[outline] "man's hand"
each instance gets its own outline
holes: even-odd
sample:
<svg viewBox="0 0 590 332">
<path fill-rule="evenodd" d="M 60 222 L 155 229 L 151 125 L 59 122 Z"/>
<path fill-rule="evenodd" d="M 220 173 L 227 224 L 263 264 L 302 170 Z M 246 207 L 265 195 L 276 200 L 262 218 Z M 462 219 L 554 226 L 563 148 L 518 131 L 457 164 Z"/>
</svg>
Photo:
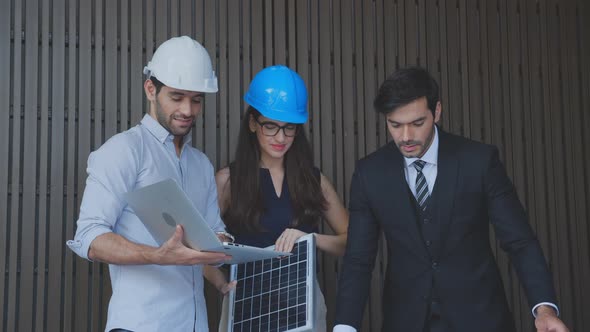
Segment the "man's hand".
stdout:
<svg viewBox="0 0 590 332">
<path fill-rule="evenodd" d="M 231 256 L 225 255 L 224 253 L 208 252 L 203 252 L 192 249 L 186 246 L 182 242 L 184 231 L 181 225 L 177 225 L 174 234 L 160 247 L 150 257 L 154 264 L 165 265 L 185 265 L 208 264 L 219 264 L 231 259 Z"/>
<path fill-rule="evenodd" d="M 538 332 L 569 332 L 569 330 L 562 321 L 558 318 L 554 309 L 548 306 L 543 305 L 536 308 L 536 314 L 535 325 Z"/>
<path fill-rule="evenodd" d="M 288 228 L 282 233 L 276 241 L 275 246 L 275 250 L 283 252 L 289 252 L 293 249 L 294 245 L 299 238 L 307 234 L 303 232 L 296 229 L 290 229 Z"/>
</svg>

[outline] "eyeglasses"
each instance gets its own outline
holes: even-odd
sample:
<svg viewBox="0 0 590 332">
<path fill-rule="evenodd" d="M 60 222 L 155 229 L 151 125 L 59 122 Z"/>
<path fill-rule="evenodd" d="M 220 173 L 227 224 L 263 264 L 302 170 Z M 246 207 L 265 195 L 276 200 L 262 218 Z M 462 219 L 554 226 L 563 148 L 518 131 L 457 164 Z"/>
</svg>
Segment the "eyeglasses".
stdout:
<svg viewBox="0 0 590 332">
<path fill-rule="evenodd" d="M 296 136 L 299 130 L 299 126 L 296 124 L 289 123 L 283 126 L 279 126 L 279 125 L 273 122 L 261 122 L 255 118 L 255 121 L 260 125 L 262 130 L 262 134 L 266 136 L 276 136 L 281 128 L 286 137 L 292 137 Z"/>
</svg>

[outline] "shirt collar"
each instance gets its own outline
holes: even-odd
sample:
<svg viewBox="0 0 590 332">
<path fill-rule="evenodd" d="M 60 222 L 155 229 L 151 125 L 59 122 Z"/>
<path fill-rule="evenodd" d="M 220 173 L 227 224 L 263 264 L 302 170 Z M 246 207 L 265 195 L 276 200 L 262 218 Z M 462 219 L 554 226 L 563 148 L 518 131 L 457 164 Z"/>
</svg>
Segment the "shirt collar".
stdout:
<svg viewBox="0 0 590 332">
<path fill-rule="evenodd" d="M 164 143 L 168 140 L 172 142 L 174 137 L 172 134 L 150 115 L 146 113 L 141 121 L 141 123 L 159 142 Z M 190 130 L 189 133 L 183 137 L 183 145 L 192 142 L 192 136 Z"/>
<path fill-rule="evenodd" d="M 438 155 L 439 142 L 438 129 L 436 125 L 434 125 L 435 131 L 432 143 L 424 155 L 420 158 L 410 158 L 404 157 L 406 167 L 408 167 L 414 162 L 419 159 L 423 160 L 428 164 L 437 165 Z"/>
</svg>

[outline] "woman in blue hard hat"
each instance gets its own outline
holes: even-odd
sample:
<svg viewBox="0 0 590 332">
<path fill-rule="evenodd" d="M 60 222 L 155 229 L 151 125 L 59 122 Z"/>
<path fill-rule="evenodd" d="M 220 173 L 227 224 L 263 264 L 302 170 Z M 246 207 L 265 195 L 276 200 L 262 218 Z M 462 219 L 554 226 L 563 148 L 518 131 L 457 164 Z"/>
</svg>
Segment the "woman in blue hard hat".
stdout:
<svg viewBox="0 0 590 332">
<path fill-rule="evenodd" d="M 313 164 L 312 150 L 302 127 L 308 118 L 307 105 L 307 92 L 304 82 L 297 73 L 285 66 L 272 66 L 264 69 L 254 77 L 244 98 L 249 105 L 241 124 L 234 161 L 227 167 L 220 170 L 216 176 L 221 213 L 228 229 L 236 238 L 237 243 L 262 247 L 275 245 L 276 250 L 290 252 L 298 238 L 313 232 L 318 249 L 336 256 L 342 256 L 345 250 L 349 215 L 330 182 Z M 325 330 L 325 305 L 318 287 L 321 298 L 318 304 L 316 331 Z M 325 219 L 335 235 L 319 234 L 319 225 Z"/>
</svg>

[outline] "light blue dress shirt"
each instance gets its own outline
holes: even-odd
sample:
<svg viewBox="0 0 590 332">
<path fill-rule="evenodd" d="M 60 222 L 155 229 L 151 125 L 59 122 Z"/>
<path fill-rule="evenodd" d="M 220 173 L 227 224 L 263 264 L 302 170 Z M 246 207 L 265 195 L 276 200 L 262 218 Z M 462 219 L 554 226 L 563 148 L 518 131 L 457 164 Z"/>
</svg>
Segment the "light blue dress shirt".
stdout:
<svg viewBox="0 0 590 332">
<path fill-rule="evenodd" d="M 81 257 L 87 259 L 90 244 L 99 235 L 110 232 L 116 233 L 133 242 L 155 247 L 159 246 L 145 227 L 124 200 L 124 194 L 165 179 L 171 178 L 175 180 L 202 214 L 214 231 L 224 231 L 224 225 L 219 215 L 216 186 L 213 167 L 206 155 L 189 145 L 191 138 L 190 134 L 185 135 L 180 157 L 176 153 L 172 135 L 149 115 L 145 115 L 140 125 L 114 136 L 89 156 L 87 171 L 88 175 L 74 240 L 67 242 L 68 247 Z M 208 331 L 206 305 L 203 293 L 202 266 L 116 265 L 109 265 L 113 293 L 109 303 L 106 331 L 117 328 L 146 332 L 155 331 Z"/>
</svg>

